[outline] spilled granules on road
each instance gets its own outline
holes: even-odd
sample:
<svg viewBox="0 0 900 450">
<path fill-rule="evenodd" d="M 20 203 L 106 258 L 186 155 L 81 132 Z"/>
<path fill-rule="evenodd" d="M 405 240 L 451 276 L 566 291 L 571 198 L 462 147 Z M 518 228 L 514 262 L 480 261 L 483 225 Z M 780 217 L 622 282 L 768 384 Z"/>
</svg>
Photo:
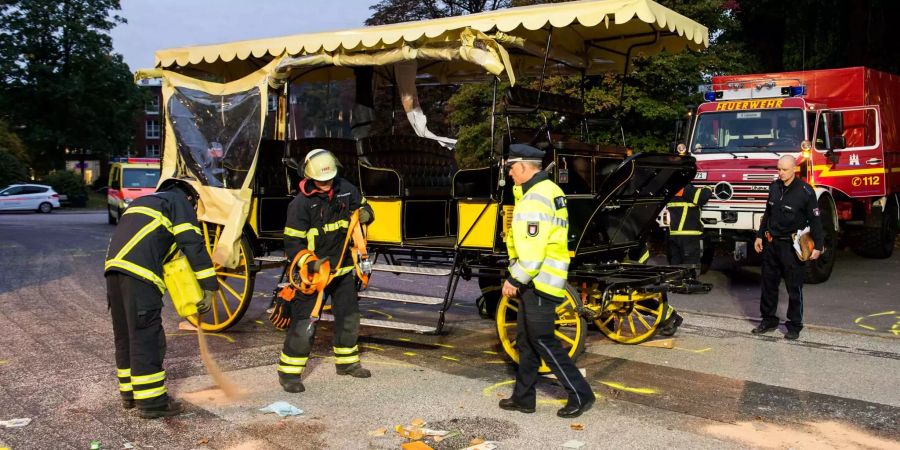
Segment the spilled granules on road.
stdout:
<svg viewBox="0 0 900 450">
<path fill-rule="evenodd" d="M 814 423 L 809 422 L 791 427 L 762 422 L 741 422 L 733 424 L 719 424 L 706 427 L 703 431 L 712 435 L 761 448 L 822 449 L 895 449 L 900 450 L 900 442 L 890 440 L 877 437 L 846 424 L 831 421 Z"/>
<path fill-rule="evenodd" d="M 197 327 L 197 334 L 201 358 L 208 372 L 218 386 L 230 400 L 236 400 L 243 395 L 235 384 L 222 372 L 218 365 L 209 352 L 208 346 L 202 328 Z"/>
<path fill-rule="evenodd" d="M 266 450 L 272 448 L 272 443 L 267 441 L 259 440 L 253 440 L 247 442 L 241 443 L 227 448 L 224 450 Z"/>
</svg>

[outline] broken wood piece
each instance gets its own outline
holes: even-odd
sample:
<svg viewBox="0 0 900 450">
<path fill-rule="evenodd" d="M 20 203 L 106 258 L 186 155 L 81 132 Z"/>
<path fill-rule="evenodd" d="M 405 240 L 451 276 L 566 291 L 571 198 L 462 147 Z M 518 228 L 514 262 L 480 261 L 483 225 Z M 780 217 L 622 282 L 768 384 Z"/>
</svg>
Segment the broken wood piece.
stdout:
<svg viewBox="0 0 900 450">
<path fill-rule="evenodd" d="M 669 338 L 667 339 L 659 339 L 655 340 L 647 341 L 638 345 L 646 347 L 663 348 L 670 349 L 674 348 L 674 338 Z"/>
</svg>

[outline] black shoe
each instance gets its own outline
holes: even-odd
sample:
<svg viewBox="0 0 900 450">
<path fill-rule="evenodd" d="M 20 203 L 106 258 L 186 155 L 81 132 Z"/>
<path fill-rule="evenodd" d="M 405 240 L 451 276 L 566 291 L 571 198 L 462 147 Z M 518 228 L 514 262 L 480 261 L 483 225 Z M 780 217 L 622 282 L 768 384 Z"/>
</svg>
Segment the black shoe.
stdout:
<svg viewBox="0 0 900 450">
<path fill-rule="evenodd" d="M 283 389 L 285 391 L 289 393 L 300 393 L 305 391 L 305 387 L 299 377 L 297 377 L 292 379 L 286 380 L 280 378 L 279 382 Z"/>
<path fill-rule="evenodd" d="M 673 313 L 669 320 L 659 329 L 659 334 L 663 336 L 669 337 L 673 336 L 676 332 L 678 327 L 683 323 L 683 317 L 676 313 Z"/>
<path fill-rule="evenodd" d="M 499 405 L 501 409 L 512 411 L 516 411 L 528 414 L 536 412 L 534 407 L 527 407 L 517 404 L 512 398 L 500 400 Z"/>
<path fill-rule="evenodd" d="M 557 411 L 557 416 L 564 418 L 574 418 L 578 417 L 583 413 L 590 409 L 596 400 L 594 399 L 584 403 L 580 405 L 574 404 L 568 404 L 562 408 Z"/>
<path fill-rule="evenodd" d="M 122 407 L 127 410 L 132 409 L 136 406 L 135 401 L 136 400 L 130 399 L 122 399 Z"/>
<path fill-rule="evenodd" d="M 770 332 L 776 330 L 778 326 L 777 324 L 771 325 L 773 324 L 769 324 L 762 322 L 755 328 L 751 330 L 751 334 L 762 334 Z"/>
<path fill-rule="evenodd" d="M 181 403 L 171 399 L 167 404 L 161 407 L 141 409 L 140 416 L 145 419 L 154 419 L 164 417 L 170 417 L 175 416 L 183 412 L 183 407 Z"/>
<path fill-rule="evenodd" d="M 799 334 L 800 332 L 796 330 L 789 330 L 784 334 L 784 338 L 788 340 L 796 340 L 799 338 Z"/>
<path fill-rule="evenodd" d="M 336 366 L 336 373 L 339 375 L 349 375 L 356 378 L 367 378 L 371 377 L 371 372 L 368 370 L 362 367 L 360 363 L 355 363 L 345 366 Z"/>
</svg>

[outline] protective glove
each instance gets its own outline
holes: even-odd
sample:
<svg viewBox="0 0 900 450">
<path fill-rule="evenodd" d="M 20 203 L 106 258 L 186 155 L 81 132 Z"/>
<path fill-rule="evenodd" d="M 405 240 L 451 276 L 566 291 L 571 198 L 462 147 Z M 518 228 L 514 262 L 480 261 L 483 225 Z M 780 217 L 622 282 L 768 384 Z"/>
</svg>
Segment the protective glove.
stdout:
<svg viewBox="0 0 900 450">
<path fill-rule="evenodd" d="M 359 220 L 361 224 L 368 224 L 372 222 L 373 218 L 372 213 L 366 208 L 360 208 L 359 211 Z"/>
<path fill-rule="evenodd" d="M 325 262 L 329 261 L 329 257 L 326 257 L 312 262 L 307 264 L 308 273 L 311 275 L 318 273 L 320 269 Z"/>
<path fill-rule="evenodd" d="M 196 306 L 199 314 L 205 314 L 211 310 L 214 294 L 215 296 L 215 291 L 204 290 L 202 299 L 198 301 Z"/>
<path fill-rule="evenodd" d="M 276 297 L 272 311 L 269 316 L 270 322 L 274 325 L 276 329 L 281 330 L 285 329 L 291 324 L 291 302 L 287 302 L 280 297 Z"/>
</svg>

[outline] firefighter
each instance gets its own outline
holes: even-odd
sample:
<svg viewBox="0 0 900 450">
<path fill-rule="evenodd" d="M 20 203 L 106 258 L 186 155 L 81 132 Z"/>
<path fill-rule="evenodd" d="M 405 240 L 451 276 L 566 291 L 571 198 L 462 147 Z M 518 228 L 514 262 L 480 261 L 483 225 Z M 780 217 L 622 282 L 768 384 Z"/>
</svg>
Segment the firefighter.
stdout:
<svg viewBox="0 0 900 450">
<path fill-rule="evenodd" d="M 510 260 L 509 275 L 502 287 L 502 294 L 507 297 L 518 297 L 520 301 L 518 316 L 516 344 L 519 355 L 519 363 L 515 385 L 512 396 L 499 402 L 499 408 L 527 413 L 535 412 L 536 395 L 535 386 L 538 379 L 538 369 L 543 358 L 568 394 L 567 404 L 556 412 L 559 417 L 576 418 L 593 405 L 595 398 L 591 388 L 554 335 L 555 308 L 564 301 L 569 260 L 567 240 L 568 218 L 565 194 L 540 168 L 544 152 L 528 145 L 512 144 L 506 166 L 515 184 L 513 192 L 516 201 L 509 233 L 505 239 Z"/>
<path fill-rule="evenodd" d="M 344 178 L 337 177 L 338 161 L 332 153 L 323 149 L 316 149 L 309 152 L 300 171 L 303 178 L 299 184 L 299 191 L 288 207 L 284 238 L 286 256 L 292 260 L 301 250 L 308 249 L 319 259 L 307 263 L 308 256 L 298 264 L 306 264 L 310 273 L 317 273 L 325 260 L 338 264 L 347 234 L 351 214 L 359 209 L 359 222 L 366 225 L 374 220 L 373 212 L 357 188 Z M 342 267 L 332 267 L 333 279 L 325 288 L 324 296 L 331 298 L 334 321 L 334 335 L 333 348 L 337 374 L 361 378 L 370 378 L 371 372 L 361 366 L 357 344 L 360 316 L 352 259 L 348 256 L 344 258 Z M 277 366 L 280 384 L 286 392 L 299 393 L 305 390 L 301 377 L 311 352 L 316 326 L 310 319 L 316 300 L 316 294 L 306 295 L 298 291 L 290 306 L 291 320 Z"/>
<path fill-rule="evenodd" d="M 762 334 L 775 330 L 780 322 L 776 314 L 780 283 L 783 278 L 789 298 L 785 339 L 796 340 L 803 327 L 803 283 L 805 275 L 805 263 L 799 259 L 793 247 L 793 234 L 809 226 L 814 245 L 809 259 L 816 260 L 824 250 L 824 236 L 816 194 L 810 185 L 795 176 L 796 161 L 793 156 L 787 155 L 780 158 L 777 164 L 778 178 L 770 186 L 766 207 L 754 245 L 756 252 L 762 254 L 762 283 L 760 309 L 762 319 L 759 325 L 752 330 L 752 334 Z"/>
<path fill-rule="evenodd" d="M 702 208 L 710 199 L 712 192 L 707 188 L 699 188 L 689 183 L 677 193 L 667 205 L 669 220 L 667 247 L 668 263 L 676 265 L 686 264 L 695 266 L 699 270 L 703 249 L 702 237 L 703 227 L 700 217 Z"/>
<path fill-rule="evenodd" d="M 148 419 L 178 415 L 182 410 L 182 405 L 167 394 L 163 364 L 166 346 L 164 332 L 161 321 L 162 296 L 166 290 L 162 277 L 162 264 L 179 250 L 186 256 L 204 292 L 204 296 L 197 309 L 203 314 L 210 309 L 214 291 L 218 290 L 218 281 L 198 225 L 195 209 L 198 195 L 186 180 L 168 179 L 162 183 L 156 193 L 138 198 L 125 210 L 111 238 L 105 263 L 108 303 L 112 317 L 116 353 L 117 375 L 124 408 L 139 407 L 141 417 Z"/>
</svg>

